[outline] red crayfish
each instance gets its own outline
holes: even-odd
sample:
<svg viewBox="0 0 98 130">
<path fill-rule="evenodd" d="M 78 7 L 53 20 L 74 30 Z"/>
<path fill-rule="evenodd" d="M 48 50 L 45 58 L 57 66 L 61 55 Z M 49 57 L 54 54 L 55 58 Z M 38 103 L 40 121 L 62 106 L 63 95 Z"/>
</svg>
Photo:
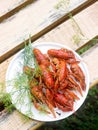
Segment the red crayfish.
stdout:
<svg viewBox="0 0 98 130">
<path fill-rule="evenodd" d="M 41 75 L 33 76 L 33 79 L 30 80 L 30 84 L 31 94 L 33 95 L 33 99 L 32 100 L 36 108 L 41 111 L 43 110 L 41 105 L 45 103 L 50 110 L 54 117 L 56 117 L 56 112 L 55 114 L 54 108 L 58 108 L 65 112 L 74 110 L 73 105 L 74 107 L 74 102 L 75 100 L 79 100 L 79 98 L 75 93 L 75 91 L 78 91 L 83 97 L 82 91 L 85 91 L 86 87 L 85 78 L 85 76 L 82 70 L 79 65 L 79 62 L 72 51 L 67 49 L 51 49 L 47 51 L 47 54 L 43 54 L 39 49 L 35 48 L 33 50 L 33 54 L 34 54 L 39 67 L 41 72 Z M 24 72 L 28 75 L 32 76 L 35 70 L 34 68 L 29 68 L 31 67 L 24 66 Z M 44 111 L 48 113 L 50 113 L 49 111 L 45 109 Z"/>
</svg>

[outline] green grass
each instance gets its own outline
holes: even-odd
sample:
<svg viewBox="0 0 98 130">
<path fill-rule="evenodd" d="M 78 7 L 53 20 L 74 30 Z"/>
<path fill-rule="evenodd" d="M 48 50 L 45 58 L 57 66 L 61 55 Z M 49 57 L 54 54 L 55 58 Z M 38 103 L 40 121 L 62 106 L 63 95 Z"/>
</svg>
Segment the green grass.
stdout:
<svg viewBox="0 0 98 130">
<path fill-rule="evenodd" d="M 89 43 L 90 44 L 85 45 L 85 46 L 78 50 L 77 49 L 78 54 L 82 55 L 80 54 L 82 54 L 91 48 L 98 43 L 98 38 L 96 38 L 92 39 Z"/>
<path fill-rule="evenodd" d="M 73 115 L 65 119 L 59 121 L 53 122 L 51 122 L 47 123 L 38 129 L 36 130 L 98 130 L 98 84 L 95 88 L 95 86 L 91 89 L 90 89 L 87 97 L 84 103 L 80 109 Z"/>
</svg>

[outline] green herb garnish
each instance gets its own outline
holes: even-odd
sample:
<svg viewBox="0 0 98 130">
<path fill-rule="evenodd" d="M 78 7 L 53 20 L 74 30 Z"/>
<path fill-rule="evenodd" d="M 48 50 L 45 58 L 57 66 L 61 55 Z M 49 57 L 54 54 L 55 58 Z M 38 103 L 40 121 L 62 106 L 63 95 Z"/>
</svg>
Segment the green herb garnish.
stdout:
<svg viewBox="0 0 98 130">
<path fill-rule="evenodd" d="M 29 99 L 29 102 L 28 100 L 27 104 L 29 107 L 29 109 L 27 113 L 30 113 L 31 109 L 32 102 L 31 99 L 32 95 L 31 97 L 29 82 L 29 76 L 27 75 L 23 72 L 18 72 L 14 78 L 15 79 L 10 80 L 12 81 L 8 81 L 6 82 L 7 86 L 11 87 L 9 86 L 12 86 L 13 89 L 12 89 L 10 93 L 6 93 L 3 91 L 1 91 L 0 96 L 0 103 L 1 101 L 4 105 L 5 109 L 9 110 L 7 111 L 12 111 L 13 108 L 18 104 L 20 104 L 20 108 L 18 109 L 21 109 L 21 107 L 25 101 L 25 99 L 26 95 Z M 31 38 L 30 40 L 29 38 L 29 43 L 27 46 L 25 43 L 25 46 L 22 59 L 23 61 L 23 63 L 21 67 L 24 66 L 32 66 L 32 64 L 36 64 L 34 62 L 34 56 L 32 52 Z M 12 102 L 12 98 L 16 95 L 17 95 L 14 101 L 14 105 Z M 5 85 L 1 84 L 0 85 L 0 91 L 2 86 L 4 89 Z"/>
</svg>

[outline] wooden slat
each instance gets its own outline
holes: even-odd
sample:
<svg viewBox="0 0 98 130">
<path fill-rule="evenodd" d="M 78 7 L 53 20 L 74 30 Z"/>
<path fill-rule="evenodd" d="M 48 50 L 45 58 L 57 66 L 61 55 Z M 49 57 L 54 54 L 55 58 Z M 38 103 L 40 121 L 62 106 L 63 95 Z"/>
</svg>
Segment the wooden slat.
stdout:
<svg viewBox="0 0 98 130">
<path fill-rule="evenodd" d="M 52 28 L 56 26 L 62 22 L 62 18 L 60 18 L 59 23 L 57 22 L 51 21 L 55 24 L 52 24 L 50 21 L 51 26 L 43 27 L 38 26 L 41 22 L 45 15 L 46 17 L 47 15 L 53 8 L 57 1 L 56 0 L 52 1 L 52 0 L 47 1 L 43 0 L 44 1 L 38 1 L 33 4 L 32 4 L 26 8 L 22 10 L 6 21 L 2 23 L 1 22 L 0 29 L 0 44 L 1 48 L 0 51 L 1 61 L 5 60 L 7 58 L 11 55 L 18 51 L 24 44 L 23 43 L 24 38 L 27 39 L 28 39 L 30 33 L 32 37 L 32 40 L 34 40 L 36 39 Z M 75 6 L 74 4 L 72 9 L 78 11 L 86 5 L 92 2 L 92 0 L 88 2 L 87 0 L 86 1 L 84 0 L 84 3 L 77 7 L 76 4 Z M 64 15 L 63 20 L 64 22 L 66 15 L 68 19 L 68 14 Z M 3 29 L 6 28 L 5 30 Z M 93 2 L 95 2 L 94 0 Z M 40 9 L 41 7 L 41 11 Z M 29 15 L 29 19 L 28 17 Z"/>
<path fill-rule="evenodd" d="M 18 112 L 19 111 L 14 110 L 11 114 L 8 114 L 6 111 L 2 116 L 1 118 L 0 116 L 0 130 L 31 130 L 32 126 L 33 128 L 33 130 L 38 129 L 36 128 L 40 127 L 40 125 L 44 124 L 41 122 L 35 121 L 30 119 L 26 119 L 23 115 Z"/>
<path fill-rule="evenodd" d="M 1 22 L 5 19 L 9 17 L 21 9 L 34 1 L 35 0 L 0 0 L 0 22 Z"/>
<path fill-rule="evenodd" d="M 87 65 L 89 71 L 90 79 L 90 88 L 95 85 L 98 84 L 98 57 L 97 59 L 98 55 L 98 42 L 97 44 L 82 55 L 83 60 Z"/>
</svg>

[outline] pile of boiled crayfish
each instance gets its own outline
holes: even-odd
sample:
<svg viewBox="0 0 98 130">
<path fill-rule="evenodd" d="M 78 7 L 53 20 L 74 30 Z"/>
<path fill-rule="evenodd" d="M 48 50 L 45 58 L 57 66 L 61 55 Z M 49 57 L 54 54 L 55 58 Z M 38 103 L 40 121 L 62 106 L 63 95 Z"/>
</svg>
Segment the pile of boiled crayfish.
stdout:
<svg viewBox="0 0 98 130">
<path fill-rule="evenodd" d="M 50 109 L 48 110 L 44 109 L 45 112 L 49 113 L 51 112 L 52 113 L 55 118 L 56 116 L 56 112 L 55 114 L 54 108 L 57 108 L 65 112 L 71 111 L 74 110 L 73 105 L 74 107 L 74 102 L 75 100 L 79 100 L 79 98 L 76 94 L 75 91 L 79 92 L 82 97 L 83 95 L 83 91 L 85 91 L 86 87 L 85 80 L 85 76 L 82 70 L 79 65 L 80 61 L 76 58 L 74 53 L 73 52 L 73 51 L 63 48 L 59 49 L 49 49 L 47 52 L 47 54 L 43 54 L 39 49 L 35 48 L 32 51 L 36 59 L 40 73 L 35 73 L 35 68 L 32 68 L 28 66 L 24 66 L 24 68 L 23 69 L 26 74 L 34 78 L 31 78 L 30 81 L 30 87 L 31 93 L 33 96 L 32 100 L 35 107 L 37 109 L 41 111 L 43 111 L 43 107 L 40 105 L 44 104 Z"/>
</svg>

